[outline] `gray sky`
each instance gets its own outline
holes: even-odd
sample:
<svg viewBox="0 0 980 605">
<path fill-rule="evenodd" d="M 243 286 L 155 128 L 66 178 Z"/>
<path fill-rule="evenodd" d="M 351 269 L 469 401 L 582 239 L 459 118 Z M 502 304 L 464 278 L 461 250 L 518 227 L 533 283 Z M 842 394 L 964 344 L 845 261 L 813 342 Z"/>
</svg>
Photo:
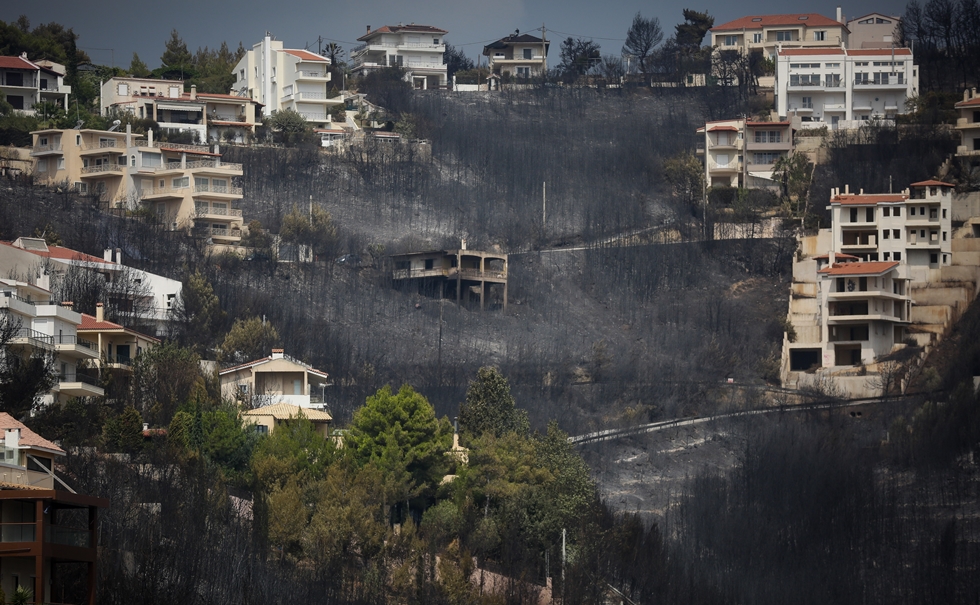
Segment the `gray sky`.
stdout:
<svg viewBox="0 0 980 605">
<path fill-rule="evenodd" d="M 67 0 L 47 0 L 43 2 L 0 2 L 0 20 L 12 22 L 25 13 L 33 26 L 54 20 L 80 34 L 79 47 L 85 50 L 95 63 L 127 67 L 134 51 L 151 69 L 156 68 L 171 30 L 176 28 L 192 52 L 203 46 L 216 47 L 226 40 L 233 51 L 240 41 L 249 49 L 268 30 L 288 47 L 316 49 L 318 36 L 337 42 L 348 51 L 367 28 L 402 22 L 432 25 L 449 31 L 446 41 L 462 48 L 473 60 L 481 53 L 484 42 L 498 39 L 518 29 L 523 32 L 546 25 L 549 40 L 559 40 L 571 35 L 595 39 L 601 46 L 603 54 L 618 54 L 633 16 L 639 10 L 644 16 L 659 18 L 667 36 L 673 33 L 673 26 L 682 20 L 682 10 L 688 3 L 642 3 L 626 0 L 429 0 L 422 2 L 379 0 L 327 3 L 304 0 L 285 2 L 244 0 L 235 3 L 210 0 L 175 0 L 137 5 L 119 0 L 102 0 L 96 4 Z M 837 3 L 808 3 L 797 0 L 781 3 L 747 0 L 738 3 L 719 0 L 711 0 L 689 6 L 712 14 L 717 24 L 750 14 L 814 12 L 834 18 Z M 842 6 L 847 19 L 876 11 L 897 16 L 904 12 L 906 0 L 859 1 Z M 550 62 L 558 62 L 558 44 L 553 46 L 549 55 Z"/>
</svg>

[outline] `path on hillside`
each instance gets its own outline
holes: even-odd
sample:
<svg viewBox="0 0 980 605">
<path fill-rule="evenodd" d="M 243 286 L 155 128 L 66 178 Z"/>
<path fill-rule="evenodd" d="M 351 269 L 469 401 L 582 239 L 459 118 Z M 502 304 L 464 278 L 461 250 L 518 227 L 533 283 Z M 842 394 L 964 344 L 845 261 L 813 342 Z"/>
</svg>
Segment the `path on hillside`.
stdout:
<svg viewBox="0 0 980 605">
<path fill-rule="evenodd" d="M 698 425 L 718 420 L 776 413 L 825 410 L 835 408 L 845 408 L 871 404 L 892 403 L 904 400 L 910 397 L 920 397 L 920 394 L 899 396 L 886 399 L 878 398 L 864 398 L 841 401 L 780 406 L 731 412 L 702 417 L 679 418 L 654 422 L 633 427 L 610 429 L 573 436 L 569 436 L 568 441 L 575 445 L 607 441 L 629 436 L 654 432 L 673 428 Z"/>
</svg>

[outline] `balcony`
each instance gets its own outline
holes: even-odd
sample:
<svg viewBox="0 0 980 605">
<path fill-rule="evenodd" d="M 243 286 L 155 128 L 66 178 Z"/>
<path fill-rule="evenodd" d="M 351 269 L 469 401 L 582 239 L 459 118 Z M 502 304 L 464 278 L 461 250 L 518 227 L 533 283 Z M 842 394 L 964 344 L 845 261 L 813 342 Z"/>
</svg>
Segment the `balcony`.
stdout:
<svg viewBox="0 0 980 605">
<path fill-rule="evenodd" d="M 60 335 L 52 337 L 56 351 L 60 354 L 68 357 L 84 359 L 84 358 L 93 359 L 98 358 L 99 354 L 96 345 L 89 341 L 79 338 L 74 335 Z"/>
<path fill-rule="evenodd" d="M 82 145 L 82 151 L 80 155 L 92 155 L 88 152 L 125 153 L 125 142 L 114 139 L 102 140 L 96 142 L 86 143 Z"/>
<path fill-rule="evenodd" d="M 241 228 L 219 228 L 211 226 L 213 227 L 208 228 L 206 232 L 213 239 L 228 242 L 236 242 L 241 240 Z"/>
<path fill-rule="evenodd" d="M 35 314 L 35 305 L 33 302 L 16 295 L 11 291 L 2 291 L 0 294 L 0 309 L 8 309 L 13 312 L 23 316 L 30 317 Z"/>
<path fill-rule="evenodd" d="M 104 395 L 104 390 L 98 386 L 95 378 L 73 372 L 68 372 L 56 377 L 57 383 L 54 389 L 59 393 L 74 397 L 100 397 Z"/>
<path fill-rule="evenodd" d="M 86 166 L 81 169 L 81 178 L 101 176 L 122 176 L 126 167 L 115 163 L 108 162 L 102 164 Z"/>
<path fill-rule="evenodd" d="M 63 155 L 62 144 L 60 143 L 51 143 L 43 145 L 35 145 L 31 152 L 31 156 L 36 157 L 43 157 Z"/>
<path fill-rule="evenodd" d="M 893 88 L 907 88 L 907 83 L 903 74 L 883 74 L 882 77 L 873 79 L 855 78 L 854 82 L 854 86 L 858 88 L 874 89 Z"/>
<path fill-rule="evenodd" d="M 240 222 L 242 217 L 242 210 L 233 208 L 225 208 L 210 206 L 206 204 L 198 204 L 195 209 L 197 218 L 201 218 L 213 220 L 233 221 Z"/>
</svg>

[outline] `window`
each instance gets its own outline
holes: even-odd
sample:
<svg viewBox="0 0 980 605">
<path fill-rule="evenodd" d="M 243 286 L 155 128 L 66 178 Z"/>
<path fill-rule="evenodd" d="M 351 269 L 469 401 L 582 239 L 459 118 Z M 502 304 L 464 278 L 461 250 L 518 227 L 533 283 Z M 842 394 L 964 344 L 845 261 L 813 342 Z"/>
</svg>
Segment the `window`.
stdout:
<svg viewBox="0 0 980 605">
<path fill-rule="evenodd" d="M 793 31 L 776 31 L 776 41 L 793 41 Z"/>
<path fill-rule="evenodd" d="M 755 33 L 753 34 L 753 38 L 752 42 L 757 44 L 762 42 L 762 34 L 760 33 Z"/>
<path fill-rule="evenodd" d="M 723 39 L 723 46 L 735 46 L 737 43 L 737 35 L 726 35 Z"/>
<path fill-rule="evenodd" d="M 814 41 L 825 41 L 826 37 L 826 31 L 815 31 L 814 34 L 814 38 L 813 36 Z"/>
</svg>

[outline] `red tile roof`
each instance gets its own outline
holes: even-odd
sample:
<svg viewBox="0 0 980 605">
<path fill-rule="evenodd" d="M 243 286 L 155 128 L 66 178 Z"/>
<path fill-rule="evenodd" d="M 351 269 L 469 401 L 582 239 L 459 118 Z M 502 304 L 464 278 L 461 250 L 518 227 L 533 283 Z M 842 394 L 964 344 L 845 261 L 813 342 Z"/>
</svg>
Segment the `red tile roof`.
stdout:
<svg viewBox="0 0 980 605">
<path fill-rule="evenodd" d="M 832 205 L 835 203 L 845 205 L 872 205 L 880 203 L 887 203 L 904 202 L 909 198 L 903 194 L 867 194 L 863 195 L 857 194 L 841 194 L 830 199 Z"/>
<path fill-rule="evenodd" d="M 386 33 L 421 33 L 444 34 L 449 33 L 445 30 L 427 25 L 418 25 L 412 24 L 407 26 L 400 25 L 398 26 L 383 26 L 360 37 L 357 41 L 364 41 L 376 35 Z"/>
<path fill-rule="evenodd" d="M 103 263 L 109 265 L 115 264 L 100 257 L 98 257 L 63 247 L 50 245 L 47 252 L 40 250 L 35 250 L 25 249 L 14 246 L 12 242 L 0 242 L 0 244 L 8 246 L 43 257 L 62 260 L 76 260 L 86 262 L 94 262 Z"/>
<path fill-rule="evenodd" d="M 56 454 L 64 455 L 66 453 L 59 446 L 35 433 L 22 423 L 18 421 L 8 413 L 4 412 L 0 412 L 0 431 L 12 429 L 20 429 L 19 443 L 23 446 L 33 447 L 51 451 Z"/>
<path fill-rule="evenodd" d="M 879 275 L 888 271 L 898 266 L 900 262 L 892 261 L 873 261 L 871 262 L 854 262 L 842 264 L 835 264 L 820 270 L 819 273 L 838 276 L 853 275 Z"/>
<path fill-rule="evenodd" d="M 329 59 L 320 55 L 305 50 L 293 49 L 283 49 L 283 52 L 294 56 L 304 61 L 329 62 Z"/>
<path fill-rule="evenodd" d="M 151 341 L 160 342 L 157 338 L 126 328 L 119 324 L 105 320 L 101 322 L 96 321 L 96 317 L 88 314 L 82 313 L 82 321 L 77 327 L 77 332 L 100 331 L 121 331 L 129 333 Z"/>
<path fill-rule="evenodd" d="M 777 55 L 790 56 L 828 55 L 844 55 L 845 51 L 838 47 L 822 47 L 820 48 L 786 48 L 777 50 Z"/>
<path fill-rule="evenodd" d="M 0 56 L 0 68 L 11 69 L 20 69 L 36 71 L 40 70 L 40 67 L 20 57 Z"/>
<path fill-rule="evenodd" d="M 955 187 L 954 185 L 944 182 L 936 180 L 928 180 L 924 181 L 913 183 L 909 186 L 916 187 L 942 186 L 945 187 Z"/>
<path fill-rule="evenodd" d="M 765 15 L 757 16 L 747 16 L 713 27 L 710 31 L 714 32 L 723 31 L 759 29 L 765 27 L 794 26 L 802 24 L 811 27 L 817 27 L 840 26 L 845 29 L 845 25 L 820 14 L 812 13 L 803 14 Z"/>
</svg>

